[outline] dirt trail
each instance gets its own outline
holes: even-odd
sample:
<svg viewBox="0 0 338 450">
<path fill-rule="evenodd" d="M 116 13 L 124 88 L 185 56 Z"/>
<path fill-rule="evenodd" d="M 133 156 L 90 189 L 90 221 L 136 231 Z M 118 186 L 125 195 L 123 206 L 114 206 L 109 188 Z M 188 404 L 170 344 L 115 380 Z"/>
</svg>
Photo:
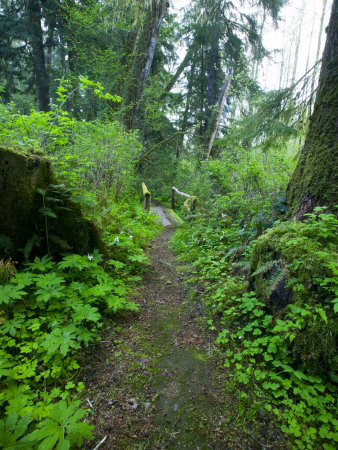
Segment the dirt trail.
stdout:
<svg viewBox="0 0 338 450">
<path fill-rule="evenodd" d="M 123 330 L 118 334 L 112 329 L 106 331 L 106 338 L 89 361 L 85 373 L 90 403 L 95 411 L 90 420 L 96 425 L 96 443 L 107 436 L 100 449 L 216 449 L 239 448 L 252 449 L 265 448 L 250 433 L 246 433 L 239 417 L 237 401 L 225 386 L 225 380 L 231 379 L 215 360 L 207 331 L 203 331 L 200 318 L 203 312 L 200 302 L 192 297 L 184 283 L 184 268 L 180 267 L 168 246 L 174 227 L 166 227 L 164 232 L 153 241 L 149 250 L 151 266 L 143 281 L 144 286 L 133 300 L 140 304 L 140 313 L 123 319 Z M 266 424 L 262 423 L 260 434 L 266 434 Z M 95 448 L 92 443 L 87 448 Z"/>
</svg>

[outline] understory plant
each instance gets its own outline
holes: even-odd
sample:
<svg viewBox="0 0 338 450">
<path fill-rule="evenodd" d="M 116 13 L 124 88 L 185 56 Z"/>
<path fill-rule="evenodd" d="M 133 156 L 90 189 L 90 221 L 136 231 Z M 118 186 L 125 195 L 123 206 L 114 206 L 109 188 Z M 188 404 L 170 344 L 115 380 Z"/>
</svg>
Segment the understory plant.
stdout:
<svg viewBox="0 0 338 450">
<path fill-rule="evenodd" d="M 279 420 L 281 429 L 287 435 L 295 448 L 336 448 L 338 423 L 335 413 L 337 406 L 337 289 L 337 218 L 323 209 L 318 209 L 303 222 L 277 222 L 259 237 L 265 226 L 257 227 L 261 214 L 253 209 L 252 214 L 245 216 L 245 208 L 241 211 L 244 198 L 237 197 L 237 207 L 230 216 L 231 202 L 224 203 L 225 207 L 218 209 L 219 202 L 215 198 L 213 213 L 206 218 L 200 217 L 181 227 L 173 238 L 174 249 L 186 259 L 192 262 L 196 269 L 193 280 L 203 282 L 205 293 L 203 297 L 209 329 L 217 333 L 217 342 L 224 359 L 224 364 L 234 375 L 233 380 L 227 383 L 229 389 L 235 389 L 242 402 L 246 400 L 256 418 L 258 409 L 263 408 Z M 277 295 L 284 295 L 289 301 L 282 306 L 273 302 Z"/>
<path fill-rule="evenodd" d="M 57 262 L 47 256 L 24 262 L 24 268 L 17 270 L 10 260 L 2 261 L 0 271 L 0 374 L 2 389 L 0 396 L 0 409 L 3 417 L 0 421 L 0 448 L 29 448 L 61 449 L 82 447 L 83 439 L 91 439 L 92 426 L 82 420 L 87 412 L 81 408 L 84 385 L 79 379 L 83 360 L 82 349 L 99 343 L 104 318 L 111 318 L 123 311 L 137 311 L 139 306 L 127 299 L 133 284 L 141 278 L 139 274 L 146 267 L 147 261 L 143 248 L 159 229 L 152 215 L 142 210 L 140 206 L 132 203 L 116 206 L 107 214 L 110 224 L 105 233 L 106 244 L 110 249 L 111 259 L 106 260 L 96 251 L 87 255 L 69 254 Z"/>
</svg>

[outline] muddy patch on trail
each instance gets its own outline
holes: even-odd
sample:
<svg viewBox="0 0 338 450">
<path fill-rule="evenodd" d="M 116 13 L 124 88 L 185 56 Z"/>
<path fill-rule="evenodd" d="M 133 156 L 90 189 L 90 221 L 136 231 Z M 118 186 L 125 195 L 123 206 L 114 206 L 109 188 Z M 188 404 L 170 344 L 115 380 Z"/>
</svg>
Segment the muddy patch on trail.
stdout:
<svg viewBox="0 0 338 450">
<path fill-rule="evenodd" d="M 152 242 L 148 252 L 151 260 L 151 266 L 143 281 L 143 286 L 133 300 L 140 305 L 140 313 L 120 318 L 122 327 L 120 331 L 116 321 L 107 327 L 103 341 L 86 360 L 85 377 L 88 398 L 87 403 L 92 412 L 88 419 L 96 426 L 94 443 L 106 439 L 99 449 L 253 449 L 266 448 L 260 441 L 269 443 L 268 447 L 278 449 L 287 447 L 278 443 L 275 432 L 271 432 L 267 418 L 262 418 L 254 433 L 247 431 L 247 424 L 243 423 L 243 414 L 238 413 L 238 397 L 229 390 L 228 382 L 232 378 L 227 373 L 213 350 L 209 335 L 200 325 L 203 308 L 197 300 L 192 300 L 184 283 L 185 271 L 177 262 L 168 245 L 173 232 L 172 226 L 168 228 Z M 94 448 L 96 444 L 90 443 L 85 448 Z"/>
</svg>

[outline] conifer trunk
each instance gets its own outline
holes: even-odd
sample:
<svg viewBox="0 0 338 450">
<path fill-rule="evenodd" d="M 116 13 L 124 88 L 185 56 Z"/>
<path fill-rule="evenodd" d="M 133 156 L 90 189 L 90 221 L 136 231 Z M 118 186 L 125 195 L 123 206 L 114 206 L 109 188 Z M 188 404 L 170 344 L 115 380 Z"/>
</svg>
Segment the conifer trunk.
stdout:
<svg viewBox="0 0 338 450">
<path fill-rule="evenodd" d="M 124 109 L 122 117 L 122 121 L 128 129 L 134 128 L 136 115 L 139 109 L 144 90 L 150 71 L 161 26 L 167 6 L 167 0 L 152 0 L 151 6 L 147 12 L 145 21 L 143 24 L 135 44 L 132 65 L 124 87 L 123 100 L 123 105 Z"/>
<path fill-rule="evenodd" d="M 33 67 L 40 111 L 49 111 L 49 85 L 44 52 L 43 35 L 41 24 L 41 6 L 39 0 L 27 0 L 27 15 L 29 27 L 30 38 L 30 42 L 32 49 L 33 63 Z"/>
<path fill-rule="evenodd" d="M 338 80 L 338 0 L 334 0 L 327 35 L 319 81 L 318 92 L 305 143 L 295 170 L 287 188 L 287 199 L 290 209 L 290 215 L 295 216 L 298 220 L 306 213 L 311 212 L 315 206 L 326 206 L 333 211 L 338 198 L 336 172 L 338 164 L 338 96 L 337 90 Z"/>
</svg>

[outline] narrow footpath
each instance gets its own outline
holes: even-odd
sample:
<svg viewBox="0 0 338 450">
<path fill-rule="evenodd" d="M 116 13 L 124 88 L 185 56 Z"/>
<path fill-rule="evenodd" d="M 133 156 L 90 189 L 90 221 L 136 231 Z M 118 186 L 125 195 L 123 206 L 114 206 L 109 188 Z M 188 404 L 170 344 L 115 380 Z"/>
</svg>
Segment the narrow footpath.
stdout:
<svg viewBox="0 0 338 450">
<path fill-rule="evenodd" d="M 184 281 L 186 269 L 180 265 L 168 247 L 174 228 L 169 221 L 164 231 L 151 244 L 148 252 L 152 265 L 143 280 L 143 286 L 133 300 L 140 305 L 140 313 L 121 318 L 121 331 L 117 333 L 114 329 L 106 331 L 104 340 L 86 362 L 85 379 L 89 397 L 86 402 L 93 412 L 89 419 L 96 427 L 95 438 L 86 448 L 94 449 L 97 444 L 105 438 L 99 449 L 238 449 L 287 448 L 277 444 L 275 432 L 270 431 L 271 427 L 267 419 L 263 417 L 254 434 L 245 425 L 245 415 L 239 413 L 237 398 L 229 387 L 231 379 L 217 358 L 202 320 L 203 308 L 201 303 Z M 271 445 L 262 445 L 262 440 Z"/>
</svg>

